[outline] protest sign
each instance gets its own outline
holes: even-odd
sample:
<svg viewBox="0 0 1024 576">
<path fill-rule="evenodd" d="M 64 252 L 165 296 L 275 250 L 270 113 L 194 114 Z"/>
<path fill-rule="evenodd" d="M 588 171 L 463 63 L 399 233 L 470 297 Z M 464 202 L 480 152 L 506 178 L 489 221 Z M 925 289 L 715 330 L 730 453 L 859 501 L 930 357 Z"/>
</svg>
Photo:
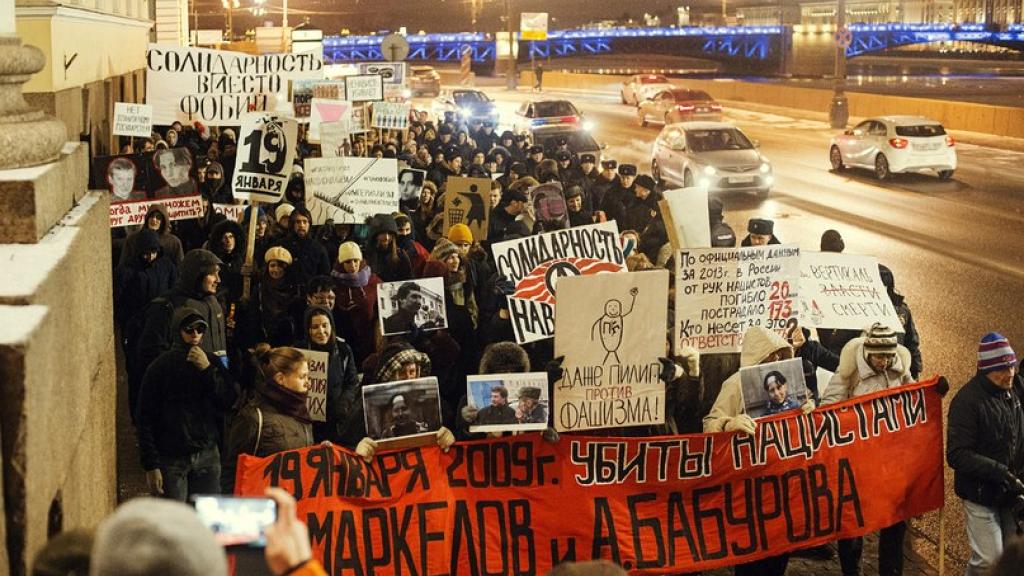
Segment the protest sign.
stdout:
<svg viewBox="0 0 1024 576">
<path fill-rule="evenodd" d="M 774 415 L 801 408 L 808 398 L 808 392 L 803 371 L 803 361 L 799 357 L 790 359 L 740 368 L 741 392 L 745 413 L 754 418 Z"/>
<path fill-rule="evenodd" d="M 333 123 L 338 124 L 347 132 L 352 112 L 352 104 L 345 100 L 314 97 L 311 102 L 307 138 L 309 142 L 316 143 L 321 142 L 320 130 L 323 123 Z"/>
<path fill-rule="evenodd" d="M 381 213 L 391 213 L 398 210 L 397 160 L 353 157 L 336 157 L 332 158 L 306 158 L 304 175 L 307 206 L 311 212 L 315 224 L 319 225 L 331 218 L 335 224 L 360 224 L 373 215 Z"/>
<path fill-rule="evenodd" d="M 785 336 L 788 326 L 795 322 L 798 312 L 800 251 L 797 245 L 770 245 L 738 248 L 685 249 L 676 253 L 676 281 L 674 347 L 691 346 L 705 353 L 727 353 L 740 351 L 744 332 L 751 326 L 762 326 Z"/>
<path fill-rule="evenodd" d="M 475 241 L 486 240 L 488 231 L 490 209 L 490 180 L 486 178 L 449 177 L 446 185 L 444 219 L 444 228 L 446 232 L 453 226 L 460 223 L 469 227 Z"/>
<path fill-rule="evenodd" d="M 152 123 L 153 109 L 151 105 L 116 102 L 114 111 L 113 136 L 127 136 L 143 138 L 150 138 L 152 134 Z"/>
<path fill-rule="evenodd" d="M 314 422 L 326 422 L 326 407 L 328 376 L 329 356 L 327 352 L 304 349 L 299 349 L 305 356 L 307 360 L 309 373 L 308 379 L 307 406 L 310 417 Z"/>
<path fill-rule="evenodd" d="M 295 158 L 297 142 L 297 122 L 292 118 L 287 118 L 263 112 L 244 115 L 240 131 L 234 173 L 232 177 L 232 187 L 233 197 L 244 201 L 274 203 L 279 201 L 283 196 Z"/>
<path fill-rule="evenodd" d="M 541 431 L 547 429 L 549 406 L 547 372 L 533 372 L 532 373 L 494 374 L 467 376 L 467 405 L 477 413 L 470 427 L 470 433 L 516 431 Z"/>
<path fill-rule="evenodd" d="M 111 203 L 109 210 L 109 219 L 111 228 L 139 225 L 143 224 L 148 211 L 156 205 L 163 205 L 166 209 L 170 221 L 194 218 L 199 218 L 203 216 L 203 206 L 200 194 L 178 198 L 168 198 L 160 200 L 146 200 Z"/>
<path fill-rule="evenodd" d="M 377 290 L 380 327 L 384 336 L 411 332 L 415 328 L 423 330 L 436 330 L 448 327 L 444 293 L 444 280 L 439 277 L 417 279 L 379 284 Z"/>
<path fill-rule="evenodd" d="M 801 318 L 805 326 L 835 329 L 864 330 L 876 322 L 881 322 L 897 332 L 904 332 L 903 324 L 898 317 L 879 274 L 877 258 L 870 256 L 825 252 L 802 252 L 800 288 Z"/>
<path fill-rule="evenodd" d="M 666 269 L 642 272 L 568 277 L 559 281 L 556 311 L 555 357 L 564 356 L 562 378 L 555 386 L 553 420 L 556 431 L 568 431 L 662 424 L 665 420 L 665 384 L 659 380 L 661 366 L 658 359 L 663 353 L 668 323 L 667 310 L 669 274 Z"/>
<path fill-rule="evenodd" d="M 368 75 L 352 75 L 344 77 L 345 83 L 345 99 L 352 102 L 360 102 L 379 101 L 384 100 L 383 77 L 376 74 Z"/>
<path fill-rule="evenodd" d="M 710 230 L 710 221 L 708 209 L 708 193 L 706 187 L 692 187 L 667 191 L 663 192 L 663 200 L 659 201 L 661 213 L 670 242 L 674 249 L 691 248 L 702 248 L 711 246 Z"/>
<path fill-rule="evenodd" d="M 369 437 L 377 441 L 379 449 L 390 449 L 429 445 L 435 442 L 436 433 L 441 427 L 440 401 L 438 383 L 435 377 L 413 379 L 365 386 L 361 388 L 364 408 L 365 428 Z"/>
<path fill-rule="evenodd" d="M 147 52 L 146 102 L 153 106 L 153 123 L 160 125 L 171 125 L 175 120 L 189 125 L 197 119 L 210 126 L 238 126 L 241 122 L 241 118 L 246 112 L 275 111 L 287 98 L 287 81 L 292 80 L 323 78 L 322 54 L 314 52 L 254 55 L 219 50 L 151 44 Z"/>
<path fill-rule="evenodd" d="M 381 75 L 384 83 L 390 85 L 401 85 L 405 83 L 406 73 L 406 64 L 403 62 L 374 62 L 370 63 L 359 63 L 359 73 L 365 75 Z"/>
<path fill-rule="evenodd" d="M 528 191 L 529 198 L 535 220 L 549 226 L 547 229 L 569 228 L 568 212 L 561 182 L 554 181 L 531 187 Z"/>
<path fill-rule="evenodd" d="M 400 163 L 399 178 L 399 197 L 401 202 L 413 202 L 419 199 L 423 184 L 426 178 L 426 170 L 409 168 Z"/>
<path fill-rule="evenodd" d="M 560 279 L 569 276 L 588 275 L 606 272 L 622 272 L 626 270 L 625 261 L 619 241 L 617 223 L 609 222 L 571 228 L 493 244 L 492 250 L 499 275 L 507 277 L 515 286 L 515 293 L 508 297 L 508 304 L 517 343 L 521 344 L 551 338 L 555 335 L 555 313 L 554 309 L 556 284 Z"/>
<path fill-rule="evenodd" d="M 320 125 L 320 133 L 321 151 L 322 157 L 329 158 L 343 156 L 349 135 L 347 128 L 347 122 L 325 122 Z"/>
<path fill-rule="evenodd" d="M 214 203 L 213 206 L 214 211 L 225 216 L 227 219 L 238 222 L 242 222 L 246 210 L 248 206 L 247 204 L 226 204 Z"/>
<path fill-rule="evenodd" d="M 297 498 L 297 513 L 309 526 L 313 554 L 329 574 L 546 574 L 556 563 L 604 558 L 640 574 L 673 574 L 705 572 L 863 535 L 943 506 L 943 403 L 932 381 L 857 398 L 803 415 L 798 413 L 757 421 L 757 434 L 729 433 L 643 438 L 564 437 L 557 443 L 544 442 L 537 434 L 455 443 L 446 454 L 438 446 L 379 453 L 368 463 L 347 449 L 324 445 L 276 453 L 263 459 L 244 454 L 239 458 L 236 493 L 260 497 L 268 486 L 280 487 Z"/>
<path fill-rule="evenodd" d="M 403 130 L 409 127 L 409 119 L 410 105 L 406 103 L 377 102 L 373 104 L 372 115 L 372 127 L 384 129 L 392 129 Z"/>
</svg>

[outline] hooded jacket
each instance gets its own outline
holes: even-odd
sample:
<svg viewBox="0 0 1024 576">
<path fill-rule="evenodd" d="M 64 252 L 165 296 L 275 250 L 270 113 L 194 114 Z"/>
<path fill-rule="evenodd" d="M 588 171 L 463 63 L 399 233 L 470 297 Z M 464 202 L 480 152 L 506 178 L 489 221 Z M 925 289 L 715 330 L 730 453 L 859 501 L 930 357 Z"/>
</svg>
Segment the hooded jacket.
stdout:
<svg viewBox="0 0 1024 576">
<path fill-rule="evenodd" d="M 413 278 L 412 265 L 411 261 L 406 253 L 397 246 L 397 225 L 394 218 L 388 214 L 378 214 L 369 220 L 369 230 L 368 241 L 365 253 L 365 260 L 372 270 L 385 282 L 409 280 Z M 380 250 L 377 245 L 376 239 L 379 234 L 388 234 L 392 240 L 388 249 Z"/>
<path fill-rule="evenodd" d="M 215 295 L 202 293 L 199 288 L 202 277 L 213 267 L 218 266 L 222 263 L 214 254 L 206 250 L 199 249 L 188 252 L 179 269 L 178 281 L 174 288 L 154 300 L 146 309 L 146 322 L 140 337 L 139 354 L 143 366 L 147 366 L 161 354 L 169 349 L 175 340 L 179 337 L 171 321 L 173 309 L 186 306 L 197 311 L 208 324 L 208 329 L 201 343 L 201 349 L 220 358 L 226 358 L 226 329 L 223 311 Z"/>
<path fill-rule="evenodd" d="M 247 237 L 240 224 L 232 220 L 227 219 L 215 225 L 210 234 L 208 242 L 208 249 L 224 262 L 220 269 L 221 283 L 218 293 L 221 298 L 222 305 L 240 301 L 243 286 L 241 270 L 245 260 L 245 244 Z M 229 232 L 235 236 L 235 248 L 229 255 L 222 246 L 222 238 Z"/>
<path fill-rule="evenodd" d="M 892 367 L 887 369 L 882 373 L 875 372 L 866 359 L 863 347 L 865 337 L 858 337 L 847 343 L 842 349 L 838 369 L 832 377 L 821 398 L 821 404 L 831 404 L 851 398 L 884 390 L 912 382 L 909 369 L 911 359 L 909 351 L 903 346 L 897 345 L 896 359 Z"/>
<path fill-rule="evenodd" d="M 148 471 L 162 467 L 162 457 L 183 458 L 218 444 L 222 416 L 236 401 L 236 392 L 221 364 L 215 356 L 205 352 L 210 363 L 202 372 L 186 359 L 191 346 L 185 343 L 178 332 L 183 327 L 203 318 L 200 313 L 188 307 L 174 309 L 171 321 L 177 336 L 170 349 L 159 356 L 148 368 L 143 379 L 139 402 L 137 425 L 140 453 L 143 469 Z"/>
<path fill-rule="evenodd" d="M 136 240 L 129 250 L 126 245 L 124 262 L 114 270 L 113 289 L 113 298 L 116 323 L 121 326 L 123 336 L 131 340 L 138 335 L 143 326 L 145 309 L 152 300 L 172 288 L 177 280 L 178 269 L 163 253 L 157 232 L 144 228 L 136 234 Z M 142 258 L 142 254 L 154 250 L 158 251 L 158 257 L 152 262 L 147 262 Z"/>
<path fill-rule="evenodd" d="M 778 351 L 782 352 L 782 359 L 793 358 L 793 350 L 786 340 L 774 332 L 763 327 L 753 326 L 745 332 L 740 357 L 740 368 L 762 364 L 770 355 Z M 725 380 L 710 412 L 703 420 L 704 433 L 722 432 L 728 420 L 745 412 L 742 396 L 740 372 L 738 371 Z"/>
<path fill-rule="evenodd" d="M 141 228 L 146 228 L 149 219 L 155 212 L 162 215 L 162 222 L 160 227 L 157 231 L 163 252 L 176 266 L 181 264 L 183 257 L 183 250 L 181 240 L 171 232 L 169 214 L 164 204 L 154 203 L 147 212 Z M 124 264 L 132 253 L 139 253 L 134 245 L 138 240 L 138 231 L 128 236 L 125 242 L 118 265 Z"/>
<path fill-rule="evenodd" d="M 328 356 L 327 388 L 326 393 L 326 423 L 315 422 L 313 426 L 314 440 L 318 442 L 328 440 L 340 444 L 343 430 L 351 426 L 351 421 L 356 403 L 361 402 L 360 389 L 353 352 L 344 339 L 337 336 L 332 312 L 320 306 L 310 306 L 304 314 L 304 336 L 295 346 L 299 348 L 327 352 Z M 309 337 L 312 317 L 318 314 L 326 316 L 331 324 L 331 333 L 327 345 L 315 344 Z"/>
</svg>

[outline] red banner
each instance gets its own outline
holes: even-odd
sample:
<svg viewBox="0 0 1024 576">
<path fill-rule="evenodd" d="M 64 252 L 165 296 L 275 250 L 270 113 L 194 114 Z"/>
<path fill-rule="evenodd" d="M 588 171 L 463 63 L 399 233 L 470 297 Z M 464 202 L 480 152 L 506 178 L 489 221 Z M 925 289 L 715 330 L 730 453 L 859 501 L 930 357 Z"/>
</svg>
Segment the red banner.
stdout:
<svg viewBox="0 0 1024 576">
<path fill-rule="evenodd" d="M 244 456 L 239 461 L 237 483 L 240 494 L 259 495 L 267 485 L 279 486 L 297 496 L 300 517 L 308 523 L 315 553 L 330 574 L 536 574 L 564 560 L 611 559 L 635 574 L 665 574 L 712 569 L 867 533 L 942 506 L 943 431 L 941 401 L 932 380 L 822 408 L 806 416 L 799 413 L 761 420 L 755 437 L 734 433 L 646 438 L 600 438 L 563 435 L 557 444 L 545 443 L 537 434 L 456 444 L 446 455 L 435 447 L 381 453 L 370 465 L 339 447 L 311 447 L 260 459 Z"/>
</svg>

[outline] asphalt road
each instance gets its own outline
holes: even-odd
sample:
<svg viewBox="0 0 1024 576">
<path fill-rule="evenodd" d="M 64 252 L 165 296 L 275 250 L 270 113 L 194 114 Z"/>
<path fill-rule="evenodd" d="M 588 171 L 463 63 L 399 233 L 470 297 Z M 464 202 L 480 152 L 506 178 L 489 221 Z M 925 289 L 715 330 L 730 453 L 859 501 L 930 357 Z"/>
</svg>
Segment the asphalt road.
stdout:
<svg viewBox="0 0 1024 576">
<path fill-rule="evenodd" d="M 818 250 L 821 232 L 832 227 L 843 234 L 848 252 L 873 255 L 893 270 L 898 291 L 906 295 L 921 334 L 924 374 L 945 374 L 956 391 L 975 374 L 978 339 L 989 330 L 1000 331 L 1024 353 L 1024 316 L 1020 309 L 1024 278 L 1024 153 L 958 143 L 959 168 L 952 181 L 942 182 L 930 175 L 898 175 L 893 182 L 879 183 L 867 172 L 831 173 L 827 155 L 829 139 L 833 132 L 826 123 L 728 108 L 725 115 L 759 143 L 774 167 L 777 182 L 769 199 L 762 201 L 742 195 L 723 196 L 726 220 L 740 235 L 751 217 L 772 218 L 781 241 L 799 243 L 803 249 Z M 649 174 L 651 146 L 661 126 L 638 127 L 634 108 L 619 104 L 611 83 L 607 91 L 546 94 L 570 98 L 596 124 L 595 137 L 608 145 L 603 155 L 636 165 Z M 952 492 L 952 473 L 947 467 L 947 568 L 958 568 L 969 554 L 959 501 Z M 914 522 L 919 532 L 915 548 L 937 566 L 936 551 L 927 541 L 938 542 L 938 513 Z M 504 119 L 510 117 L 516 103 L 535 96 L 524 90 L 514 94 L 499 88 L 487 90 L 500 103 Z"/>
</svg>

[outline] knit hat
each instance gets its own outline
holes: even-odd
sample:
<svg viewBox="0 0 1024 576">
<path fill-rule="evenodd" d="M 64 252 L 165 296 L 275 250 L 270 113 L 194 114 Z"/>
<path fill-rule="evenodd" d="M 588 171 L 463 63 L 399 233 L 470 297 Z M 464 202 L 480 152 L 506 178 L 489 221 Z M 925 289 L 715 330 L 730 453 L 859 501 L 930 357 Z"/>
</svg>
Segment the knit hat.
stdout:
<svg viewBox="0 0 1024 576">
<path fill-rule="evenodd" d="M 98 527 L 92 553 L 90 574 L 94 576 L 110 576 L 140 574 L 173 574 L 181 576 L 227 576 L 227 559 L 223 548 L 216 542 L 214 534 L 200 520 L 193 508 L 183 503 L 167 500 L 145 497 L 134 499 L 122 505 Z"/>
<path fill-rule="evenodd" d="M 833 229 L 829 229 L 824 232 L 820 241 L 820 250 L 823 252 L 827 252 L 842 253 L 845 247 L 845 244 L 842 237 L 839 232 Z"/>
<path fill-rule="evenodd" d="M 339 246 L 337 259 L 339 263 L 351 260 L 356 260 L 361 261 L 363 257 L 359 245 L 354 242 L 349 241 L 343 243 Z"/>
<path fill-rule="evenodd" d="M 290 266 L 293 262 L 293 258 L 289 251 L 283 247 L 279 246 L 275 246 L 267 250 L 264 256 L 264 261 L 268 263 L 272 261 L 280 261 Z"/>
<path fill-rule="evenodd" d="M 983 374 L 1003 370 L 1016 365 L 1017 358 L 1006 337 L 996 332 L 990 332 L 980 340 L 978 355 L 978 372 Z"/>
<path fill-rule="evenodd" d="M 452 242 L 445 238 L 441 238 L 436 243 L 431 254 L 431 259 L 438 261 L 443 261 L 452 255 L 457 255 L 458 251 L 457 247 Z"/>
<path fill-rule="evenodd" d="M 414 363 L 420 366 L 420 376 L 424 377 L 429 375 L 431 368 L 431 361 L 427 355 L 417 350 L 407 343 L 403 342 L 396 342 L 386 347 L 381 353 L 378 368 L 375 373 L 374 382 L 380 383 L 393 381 L 397 372 L 403 365 Z"/>
<path fill-rule="evenodd" d="M 286 216 L 290 216 L 295 209 L 293 205 L 285 203 L 277 207 L 274 214 L 275 220 L 279 221 L 282 218 Z"/>
<path fill-rule="evenodd" d="M 448 240 L 455 244 L 464 243 L 472 243 L 474 240 L 471 230 L 467 225 L 460 223 L 451 226 L 447 235 Z"/>
<path fill-rule="evenodd" d="M 887 326 L 876 321 L 868 330 L 865 335 L 863 346 L 865 355 L 872 354 L 896 354 L 898 345 L 897 334 Z"/>
<path fill-rule="evenodd" d="M 480 374 L 526 373 L 530 371 L 530 362 L 528 354 L 520 345 L 510 341 L 503 341 L 491 344 L 486 347 L 481 357 L 479 368 Z"/>
<path fill-rule="evenodd" d="M 766 219 L 753 218 L 748 221 L 748 226 L 747 230 L 749 234 L 768 235 L 773 235 L 774 223 L 772 220 Z"/>
</svg>

